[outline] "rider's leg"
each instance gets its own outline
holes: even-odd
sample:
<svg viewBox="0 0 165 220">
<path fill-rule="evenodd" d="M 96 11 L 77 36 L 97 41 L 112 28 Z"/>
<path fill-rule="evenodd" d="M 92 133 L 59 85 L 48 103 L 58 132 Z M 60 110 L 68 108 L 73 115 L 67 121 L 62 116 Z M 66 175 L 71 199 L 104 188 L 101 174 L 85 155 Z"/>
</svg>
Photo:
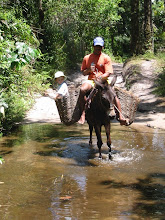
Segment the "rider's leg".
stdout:
<svg viewBox="0 0 165 220">
<path fill-rule="evenodd" d="M 127 123 L 128 123 L 126 119 L 124 118 L 123 117 L 121 113 L 122 109 L 121 111 L 121 105 L 119 100 L 117 96 L 115 96 L 114 101 L 115 106 L 117 107 L 116 112 L 117 118 L 119 121 L 121 126 L 122 125 L 127 125 Z"/>
<path fill-rule="evenodd" d="M 86 82 L 84 83 L 83 83 L 80 89 L 79 103 L 80 107 L 80 112 L 82 112 L 82 114 L 79 121 L 77 121 L 81 124 L 84 124 L 85 120 L 85 109 L 86 97 L 86 93 L 92 89 L 92 85 L 87 82 Z"/>
</svg>

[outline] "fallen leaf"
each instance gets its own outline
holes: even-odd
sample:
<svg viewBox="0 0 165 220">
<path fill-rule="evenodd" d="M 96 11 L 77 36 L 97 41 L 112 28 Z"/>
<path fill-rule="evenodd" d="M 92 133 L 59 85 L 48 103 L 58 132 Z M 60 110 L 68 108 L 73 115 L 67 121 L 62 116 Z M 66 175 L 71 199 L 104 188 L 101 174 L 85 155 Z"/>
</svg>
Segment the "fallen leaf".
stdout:
<svg viewBox="0 0 165 220">
<path fill-rule="evenodd" d="M 65 197 L 60 197 L 60 200 L 68 200 L 72 198 L 71 196 L 63 196 Z"/>
</svg>

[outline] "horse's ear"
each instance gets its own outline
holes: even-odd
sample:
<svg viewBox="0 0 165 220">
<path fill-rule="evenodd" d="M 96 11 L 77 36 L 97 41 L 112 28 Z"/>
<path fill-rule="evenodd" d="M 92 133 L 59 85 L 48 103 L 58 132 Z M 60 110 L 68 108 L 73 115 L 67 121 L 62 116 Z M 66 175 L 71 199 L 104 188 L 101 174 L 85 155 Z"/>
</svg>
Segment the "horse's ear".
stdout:
<svg viewBox="0 0 165 220">
<path fill-rule="evenodd" d="M 104 86 L 101 81 L 98 81 L 94 79 L 95 85 L 96 88 L 100 88 L 104 89 Z"/>
<path fill-rule="evenodd" d="M 110 86 L 112 86 L 113 87 L 116 82 L 117 78 L 117 75 L 115 75 L 112 80 L 110 84 Z"/>
</svg>

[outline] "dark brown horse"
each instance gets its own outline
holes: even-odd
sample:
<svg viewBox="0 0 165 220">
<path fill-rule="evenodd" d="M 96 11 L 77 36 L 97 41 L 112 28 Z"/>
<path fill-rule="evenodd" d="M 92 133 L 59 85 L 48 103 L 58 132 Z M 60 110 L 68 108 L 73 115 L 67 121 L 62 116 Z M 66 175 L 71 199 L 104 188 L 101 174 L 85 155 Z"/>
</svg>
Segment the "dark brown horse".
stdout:
<svg viewBox="0 0 165 220">
<path fill-rule="evenodd" d="M 99 158 L 102 158 L 101 149 L 101 148 L 103 144 L 102 140 L 101 131 L 102 126 L 106 127 L 105 128 L 107 139 L 107 144 L 109 148 L 109 158 L 111 158 L 111 146 L 110 127 L 110 118 L 109 116 L 110 104 L 113 103 L 114 97 L 114 93 L 112 89 L 112 84 L 113 86 L 116 80 L 116 76 L 112 81 L 111 85 L 109 85 L 106 80 L 106 82 L 101 82 L 95 81 L 95 87 L 90 93 L 87 99 L 86 110 L 86 119 L 89 126 L 90 134 L 89 146 L 90 145 L 92 145 L 92 132 L 94 127 L 97 139 L 97 144 L 99 151 Z"/>
</svg>

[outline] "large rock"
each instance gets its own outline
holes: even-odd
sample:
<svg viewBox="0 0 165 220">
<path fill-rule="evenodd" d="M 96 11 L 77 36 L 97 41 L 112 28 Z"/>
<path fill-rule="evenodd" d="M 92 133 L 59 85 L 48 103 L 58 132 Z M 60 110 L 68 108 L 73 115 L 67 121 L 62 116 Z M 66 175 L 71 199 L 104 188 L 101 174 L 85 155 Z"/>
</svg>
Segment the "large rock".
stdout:
<svg viewBox="0 0 165 220">
<path fill-rule="evenodd" d="M 156 86 L 155 81 L 157 77 L 156 70 L 156 61 L 154 60 L 141 60 L 139 61 L 131 61 L 125 64 L 123 70 L 123 76 L 125 83 L 125 87 L 138 97 L 140 101 L 138 109 L 140 111 L 150 111 L 155 109 L 155 105 L 156 105 L 158 101 L 158 97 L 154 94 L 155 86 Z"/>
</svg>

